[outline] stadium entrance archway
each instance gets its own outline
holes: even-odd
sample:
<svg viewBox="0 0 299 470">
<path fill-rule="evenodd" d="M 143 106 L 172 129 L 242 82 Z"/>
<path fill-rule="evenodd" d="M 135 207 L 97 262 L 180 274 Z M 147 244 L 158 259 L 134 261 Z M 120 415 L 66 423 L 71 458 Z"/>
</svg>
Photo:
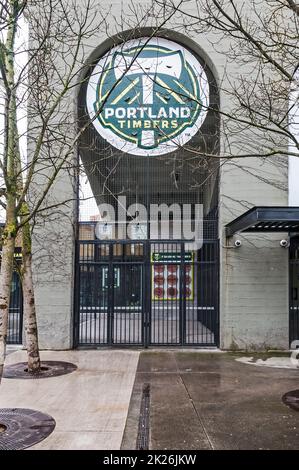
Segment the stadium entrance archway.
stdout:
<svg viewBox="0 0 299 470">
<path fill-rule="evenodd" d="M 179 34 L 174 38 L 171 31 L 161 33 L 160 37 L 152 37 L 153 30 L 145 29 L 133 38 L 131 31 L 103 43 L 93 54 L 83 78 L 78 99 L 79 123 L 85 127 L 79 142 L 80 179 L 76 270 L 75 323 L 75 346 L 124 345 L 218 346 L 219 327 L 218 235 L 219 137 L 219 98 L 217 86 L 208 59 L 196 44 Z M 183 230 L 176 231 L 187 207 L 192 228 L 201 220 L 201 242 L 196 248 L 190 249 L 190 239 Z M 161 210 L 153 220 L 151 208 L 167 206 L 166 214 Z M 169 235 L 161 234 L 168 222 Z M 152 228 L 159 224 L 158 234 Z M 196 207 L 201 206 L 200 217 Z"/>
</svg>

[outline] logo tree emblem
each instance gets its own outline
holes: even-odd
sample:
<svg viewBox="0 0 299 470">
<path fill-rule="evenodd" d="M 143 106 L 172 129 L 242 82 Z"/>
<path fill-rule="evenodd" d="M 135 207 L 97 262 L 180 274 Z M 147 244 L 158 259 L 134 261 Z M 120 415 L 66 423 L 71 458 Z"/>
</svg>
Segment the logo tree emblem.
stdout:
<svg viewBox="0 0 299 470">
<path fill-rule="evenodd" d="M 160 38 L 149 39 L 143 38 L 138 40 L 130 41 L 113 49 L 101 59 L 95 67 L 89 81 L 87 89 L 87 106 L 89 114 L 97 131 L 110 143 L 117 148 L 127 153 L 138 155 L 159 155 L 171 152 L 183 145 L 197 133 L 206 116 L 209 103 L 209 84 L 203 68 L 197 59 L 184 47 L 173 42 Z"/>
</svg>

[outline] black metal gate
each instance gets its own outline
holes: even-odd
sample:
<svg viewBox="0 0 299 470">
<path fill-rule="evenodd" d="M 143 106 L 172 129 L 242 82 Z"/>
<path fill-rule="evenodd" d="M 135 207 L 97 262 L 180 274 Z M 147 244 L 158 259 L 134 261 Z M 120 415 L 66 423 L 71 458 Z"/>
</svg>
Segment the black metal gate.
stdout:
<svg viewBox="0 0 299 470">
<path fill-rule="evenodd" d="M 192 345 L 209 346 L 218 345 L 218 242 L 205 242 L 201 249 L 194 251 L 187 248 L 188 244 L 181 242 L 144 241 L 140 242 L 118 241 L 105 242 L 92 240 L 78 242 L 78 256 L 76 281 L 75 344 L 79 346 L 122 345 L 138 345 L 142 346 L 161 345 Z"/>
<path fill-rule="evenodd" d="M 22 344 L 23 314 L 23 306 L 22 289 L 20 279 L 18 273 L 14 271 L 13 275 L 11 291 L 9 313 L 8 321 L 8 325 L 7 344 Z"/>
<path fill-rule="evenodd" d="M 290 252 L 290 258 L 289 262 L 290 266 L 290 291 L 289 314 L 289 327 L 290 345 L 292 342 L 297 340 L 299 345 L 299 238 L 297 237 L 291 239 Z"/>
</svg>

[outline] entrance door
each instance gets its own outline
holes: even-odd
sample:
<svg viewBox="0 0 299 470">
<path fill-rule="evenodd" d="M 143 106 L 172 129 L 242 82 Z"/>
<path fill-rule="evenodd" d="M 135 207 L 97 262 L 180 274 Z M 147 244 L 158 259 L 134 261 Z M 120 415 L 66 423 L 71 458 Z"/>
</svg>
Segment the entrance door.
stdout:
<svg viewBox="0 0 299 470">
<path fill-rule="evenodd" d="M 199 250 L 188 249 L 188 244 L 181 242 L 155 242 L 151 241 L 137 242 L 109 242 L 88 241 L 79 243 L 78 258 L 75 335 L 77 345 L 141 345 L 145 346 L 158 345 L 217 345 L 218 338 L 218 243 L 207 243 Z"/>
<path fill-rule="evenodd" d="M 150 242 L 151 271 L 151 299 L 149 323 L 150 329 L 150 345 L 214 345 L 218 343 L 218 247 L 217 243 L 206 243 L 198 250 L 192 250 L 187 244 L 180 242 Z"/>
<path fill-rule="evenodd" d="M 144 266 L 143 243 L 109 243 L 93 242 L 79 242 L 79 252 L 77 284 L 78 288 L 75 301 L 78 310 L 76 315 L 77 321 L 75 326 L 76 340 L 77 344 L 82 345 L 144 345 Z"/>
<path fill-rule="evenodd" d="M 114 344 L 143 344 L 143 263 L 138 264 L 134 262 L 113 264 L 113 269 L 115 281 L 113 292 L 111 315 L 111 342 Z"/>
</svg>

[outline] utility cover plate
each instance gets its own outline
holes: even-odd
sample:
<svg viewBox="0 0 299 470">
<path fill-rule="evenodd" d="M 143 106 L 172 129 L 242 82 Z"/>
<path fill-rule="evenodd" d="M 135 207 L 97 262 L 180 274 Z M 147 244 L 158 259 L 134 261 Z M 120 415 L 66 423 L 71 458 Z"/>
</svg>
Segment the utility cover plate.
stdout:
<svg viewBox="0 0 299 470">
<path fill-rule="evenodd" d="M 41 371 L 36 374 L 28 373 L 26 370 L 28 366 L 27 362 L 21 362 L 5 366 L 3 376 L 5 378 L 30 379 L 36 379 L 54 377 L 63 375 L 68 374 L 76 370 L 77 366 L 72 363 L 61 361 L 41 361 Z"/>
<path fill-rule="evenodd" d="M 283 395 L 282 400 L 284 404 L 297 411 L 299 411 L 299 388 L 298 390 L 294 390 L 290 391 Z"/>
<path fill-rule="evenodd" d="M 0 433 L 0 450 L 21 450 L 32 446 L 43 440 L 53 432 L 56 424 L 55 420 L 50 416 L 35 410 L 18 408 L 2 408 L 0 411 L 0 422 L 1 428 L 5 430 Z"/>
</svg>

